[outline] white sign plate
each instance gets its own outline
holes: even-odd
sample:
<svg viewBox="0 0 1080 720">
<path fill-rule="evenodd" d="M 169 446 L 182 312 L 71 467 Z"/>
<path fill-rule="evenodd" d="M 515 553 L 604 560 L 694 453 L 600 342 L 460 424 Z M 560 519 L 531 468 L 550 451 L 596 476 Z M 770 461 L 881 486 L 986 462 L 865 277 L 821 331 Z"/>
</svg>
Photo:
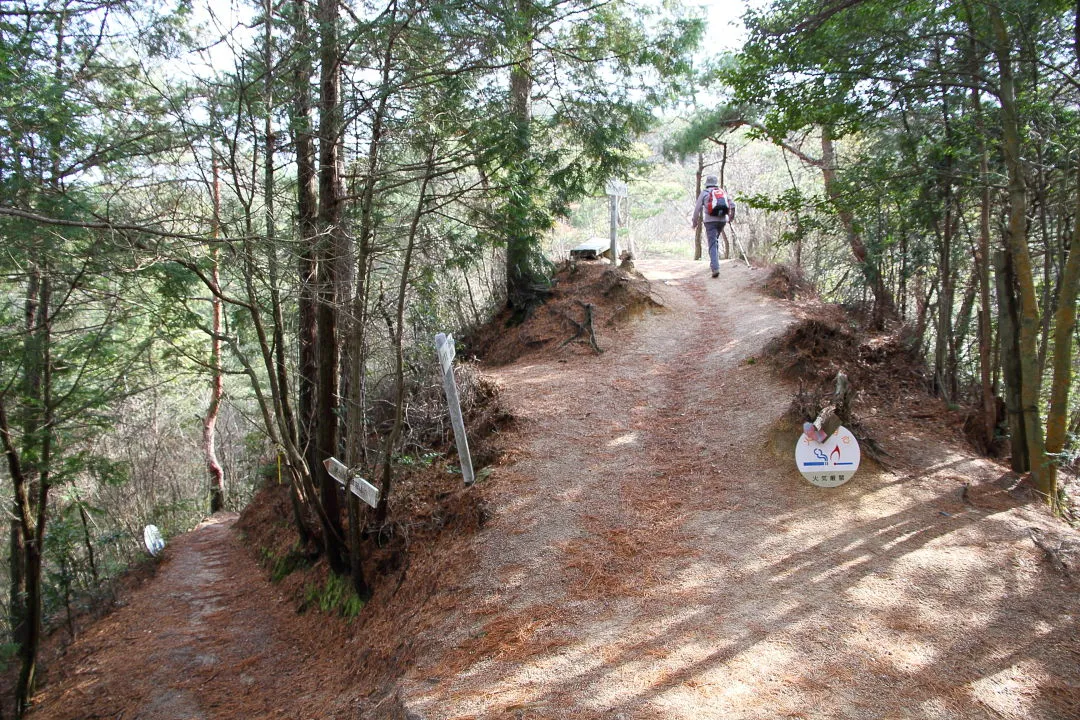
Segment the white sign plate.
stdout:
<svg viewBox="0 0 1080 720">
<path fill-rule="evenodd" d="M 852 433 L 844 426 L 840 426 L 833 434 L 822 443 L 815 442 L 804 434 L 800 434 L 795 450 L 795 457 L 798 468 L 803 477 L 816 486 L 828 488 L 836 487 L 845 483 L 852 477 L 860 465 L 861 454 L 858 442 Z"/>
<path fill-rule="evenodd" d="M 615 178 L 610 178 L 606 184 L 606 194 L 621 197 L 626 197 L 628 194 L 628 184 Z"/>
<path fill-rule="evenodd" d="M 324 465 L 331 476 L 343 486 L 348 484 L 350 491 L 367 504 L 374 508 L 378 505 L 380 492 L 378 488 L 358 476 L 350 478 L 350 474 L 348 468 L 336 458 L 330 457 L 324 461 Z"/>
<path fill-rule="evenodd" d="M 165 542 L 158 528 L 154 525 L 147 525 L 144 529 L 144 542 L 149 552 L 152 556 L 156 556 L 165 548 Z"/>
<path fill-rule="evenodd" d="M 456 354 L 455 347 L 455 343 L 452 335 L 447 335 L 443 333 L 438 333 L 435 340 L 437 350 L 444 373 L 449 369 Z"/>
<path fill-rule="evenodd" d="M 348 468 L 334 457 L 330 457 L 324 461 L 324 465 L 331 476 L 343 485 L 348 481 Z"/>
<path fill-rule="evenodd" d="M 374 508 L 378 506 L 380 492 L 378 488 L 358 476 L 353 478 L 350 484 L 350 489 L 357 497 L 370 506 Z"/>
</svg>

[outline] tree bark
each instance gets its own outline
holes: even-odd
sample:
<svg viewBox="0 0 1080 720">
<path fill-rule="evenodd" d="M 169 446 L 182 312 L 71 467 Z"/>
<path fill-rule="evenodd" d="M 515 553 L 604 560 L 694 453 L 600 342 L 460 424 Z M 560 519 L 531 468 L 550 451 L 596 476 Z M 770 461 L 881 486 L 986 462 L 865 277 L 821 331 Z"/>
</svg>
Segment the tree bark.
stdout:
<svg viewBox="0 0 1080 720">
<path fill-rule="evenodd" d="M 296 156 L 297 176 L 297 225 L 299 244 L 297 270 L 299 278 L 298 309 L 298 346 L 296 443 L 304 455 L 304 474 L 311 479 L 319 464 L 318 452 L 314 441 L 315 393 L 317 367 L 317 332 L 315 288 L 318 276 L 316 245 L 318 241 L 318 199 L 315 138 L 312 128 L 312 105 L 310 79 L 314 71 L 311 44 L 311 31 L 306 3 L 294 3 L 291 7 L 294 13 L 293 22 L 297 46 L 292 85 L 293 98 L 290 120 Z M 301 500 L 294 488 L 292 495 L 294 516 L 301 545 L 311 538 L 303 513 Z"/>
<path fill-rule="evenodd" d="M 1010 252 L 1003 250 L 995 254 L 998 308 L 998 339 L 1004 400 L 1008 423 L 1011 454 L 1011 467 L 1016 472 L 1027 472 L 1030 466 L 1024 416 L 1022 410 L 1019 336 L 1015 285 Z"/>
<path fill-rule="evenodd" d="M 220 284 L 217 243 L 219 231 L 221 200 L 219 170 L 216 154 L 212 159 L 213 189 L 213 212 L 211 238 L 211 278 L 213 285 L 219 292 L 211 292 L 211 303 L 212 323 L 210 364 L 211 368 L 211 394 L 203 428 L 203 446 L 210 483 L 210 510 L 212 514 L 224 510 L 224 472 L 216 454 L 216 425 L 223 393 L 223 374 L 221 362 L 222 302 L 220 295 Z"/>
<path fill-rule="evenodd" d="M 16 515 L 21 533 L 23 593 L 20 609 L 20 625 L 13 629 L 13 637 L 19 645 L 20 670 L 16 687 L 16 714 L 21 717 L 28 708 L 35 686 L 42 617 L 42 553 L 45 525 L 47 520 L 50 467 L 52 454 L 51 341 L 51 286 L 48 263 L 40 261 L 34 319 L 26 340 L 27 373 L 36 394 L 27 398 L 33 403 L 28 415 L 27 428 L 33 430 L 24 435 L 24 450 L 31 450 L 35 460 L 29 465 L 23 463 L 19 478 L 13 477 L 16 502 Z"/>
<path fill-rule="evenodd" d="M 3 426 L 6 452 L 13 485 L 9 566 L 10 570 L 9 619 L 13 642 L 21 647 L 27 640 L 27 603 L 28 595 L 26 571 L 28 547 L 32 533 L 29 529 L 30 507 L 30 488 L 36 478 L 37 467 L 22 463 L 21 457 L 26 447 L 17 447 L 5 417 Z M 40 312 L 41 269 L 35 263 L 28 270 L 23 329 L 24 333 L 22 393 L 33 404 L 40 405 L 41 386 L 39 364 L 32 351 L 34 345 L 33 338 L 42 319 Z M 32 412 L 27 412 L 21 419 L 23 443 L 37 434 L 40 423 Z"/>
<path fill-rule="evenodd" d="M 340 574 L 345 570 L 344 551 L 344 533 L 341 521 L 338 485 L 321 462 L 338 453 L 339 431 L 340 344 L 338 325 L 344 263 L 348 262 L 343 226 L 342 111 L 340 93 L 340 59 L 338 43 L 338 0 L 319 0 L 317 11 L 320 41 L 319 164 L 319 211 L 318 274 L 316 303 L 317 344 L 317 375 L 315 437 L 318 459 L 313 467 L 323 508 L 324 538 L 327 557 L 333 571 Z"/>
<path fill-rule="evenodd" d="M 1048 486 L 1056 491 L 1056 475 L 1059 459 L 1065 447 L 1073 364 L 1072 338 L 1076 327 L 1076 307 L 1080 277 L 1080 220 L 1074 223 L 1073 233 L 1060 285 L 1060 298 L 1054 320 L 1054 346 L 1052 368 L 1053 372 L 1049 408 L 1047 416 L 1045 450 L 1051 461 L 1047 470 L 1054 476 Z M 1076 191 L 1077 219 L 1080 219 L 1080 187 Z M 1056 493 L 1051 502 L 1057 503 Z"/>
<path fill-rule="evenodd" d="M 951 200 L 947 192 L 946 205 L 938 247 L 938 308 L 934 360 L 934 378 L 936 394 L 949 402 L 955 398 L 953 388 L 955 377 L 950 378 L 950 353 L 953 328 L 952 318 L 955 291 L 952 264 L 952 248 L 953 228 Z"/>
<path fill-rule="evenodd" d="M 1020 125 L 1012 63 L 1012 49 L 1008 29 L 997 7 L 990 4 L 988 8 L 994 32 L 994 52 L 997 59 L 1000 78 L 1000 109 L 1003 153 L 1008 177 L 1009 217 L 1005 235 L 1012 262 L 1018 294 L 1020 393 L 1033 486 L 1049 498 L 1056 498 L 1055 476 L 1049 472 L 1039 408 L 1041 380 L 1038 364 L 1039 310 L 1027 237 L 1027 204 L 1021 144 Z"/>
<path fill-rule="evenodd" d="M 826 194 L 836 210 L 855 258 L 859 264 L 874 296 L 874 322 L 877 327 L 882 327 L 886 319 L 896 316 L 895 300 L 885 284 L 884 278 L 874 258 L 870 257 L 868 250 L 856 225 L 853 213 L 848 209 L 842 195 L 837 176 L 837 166 L 834 142 L 831 128 L 823 125 L 821 137 L 822 156 L 819 166 L 822 172 Z"/>
<path fill-rule="evenodd" d="M 974 259 L 978 274 L 979 309 L 978 322 L 981 409 L 984 444 L 988 450 L 993 445 L 997 420 L 996 398 L 992 376 L 993 370 L 993 332 L 991 318 L 992 309 L 990 287 L 990 230 L 991 192 L 989 176 L 989 153 L 984 139 L 985 134 L 979 90 L 972 88 L 972 97 L 979 147 L 980 196 L 978 241 Z"/>
</svg>

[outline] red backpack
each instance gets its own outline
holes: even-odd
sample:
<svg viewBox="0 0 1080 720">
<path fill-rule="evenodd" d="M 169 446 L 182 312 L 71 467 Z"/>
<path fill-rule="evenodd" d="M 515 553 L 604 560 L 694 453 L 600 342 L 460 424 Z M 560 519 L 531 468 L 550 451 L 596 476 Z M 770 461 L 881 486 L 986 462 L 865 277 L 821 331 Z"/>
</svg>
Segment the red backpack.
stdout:
<svg viewBox="0 0 1080 720">
<path fill-rule="evenodd" d="M 729 209 L 724 190 L 718 187 L 709 188 L 709 193 L 705 203 L 705 210 L 710 215 L 718 217 L 726 217 Z"/>
</svg>

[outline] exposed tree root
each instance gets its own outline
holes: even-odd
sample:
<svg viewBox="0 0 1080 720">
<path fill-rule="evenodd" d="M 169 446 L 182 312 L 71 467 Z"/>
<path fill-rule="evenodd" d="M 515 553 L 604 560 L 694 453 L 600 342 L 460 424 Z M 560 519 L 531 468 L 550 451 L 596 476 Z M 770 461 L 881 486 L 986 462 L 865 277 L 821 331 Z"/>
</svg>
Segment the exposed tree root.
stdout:
<svg viewBox="0 0 1080 720">
<path fill-rule="evenodd" d="M 563 312 L 563 317 L 567 319 L 576 329 L 575 334 L 561 343 L 560 348 L 586 335 L 590 345 L 598 355 L 604 351 L 598 346 L 593 326 L 593 314 L 594 306 L 590 303 L 584 303 L 579 300 L 574 302 L 584 308 L 585 314 L 584 322 L 579 322 Z"/>
</svg>

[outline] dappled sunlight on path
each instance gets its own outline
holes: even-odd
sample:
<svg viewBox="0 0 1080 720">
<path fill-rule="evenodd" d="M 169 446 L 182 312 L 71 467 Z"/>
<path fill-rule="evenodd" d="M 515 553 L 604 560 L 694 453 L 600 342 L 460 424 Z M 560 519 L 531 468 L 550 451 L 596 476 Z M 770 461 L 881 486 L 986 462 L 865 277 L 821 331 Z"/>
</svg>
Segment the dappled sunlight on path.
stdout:
<svg viewBox="0 0 1080 720">
<path fill-rule="evenodd" d="M 1019 503 L 982 510 L 958 502 L 958 472 L 972 483 L 995 480 L 997 467 L 922 438 L 922 452 L 942 457 L 914 470 L 888 472 L 869 461 L 849 484 L 828 490 L 809 485 L 796 472 L 790 450 L 771 443 L 794 392 L 759 362 L 762 347 L 793 321 L 788 305 L 757 293 L 761 272 L 728 262 L 714 281 L 700 263 L 666 261 L 638 268 L 652 280 L 667 309 L 614 336 L 603 356 L 523 362 L 495 372 L 524 428 L 522 454 L 491 478 L 493 522 L 476 539 L 480 561 L 469 590 L 478 600 L 435 645 L 438 650 L 407 678 L 401 694 L 406 708 L 426 720 L 517 714 L 521 718 L 705 718 L 1052 717 L 1077 699 L 1076 595 L 1059 592 L 1064 579 L 1049 572 L 1024 531 L 1029 524 L 1052 525 L 1042 512 Z"/>
</svg>

